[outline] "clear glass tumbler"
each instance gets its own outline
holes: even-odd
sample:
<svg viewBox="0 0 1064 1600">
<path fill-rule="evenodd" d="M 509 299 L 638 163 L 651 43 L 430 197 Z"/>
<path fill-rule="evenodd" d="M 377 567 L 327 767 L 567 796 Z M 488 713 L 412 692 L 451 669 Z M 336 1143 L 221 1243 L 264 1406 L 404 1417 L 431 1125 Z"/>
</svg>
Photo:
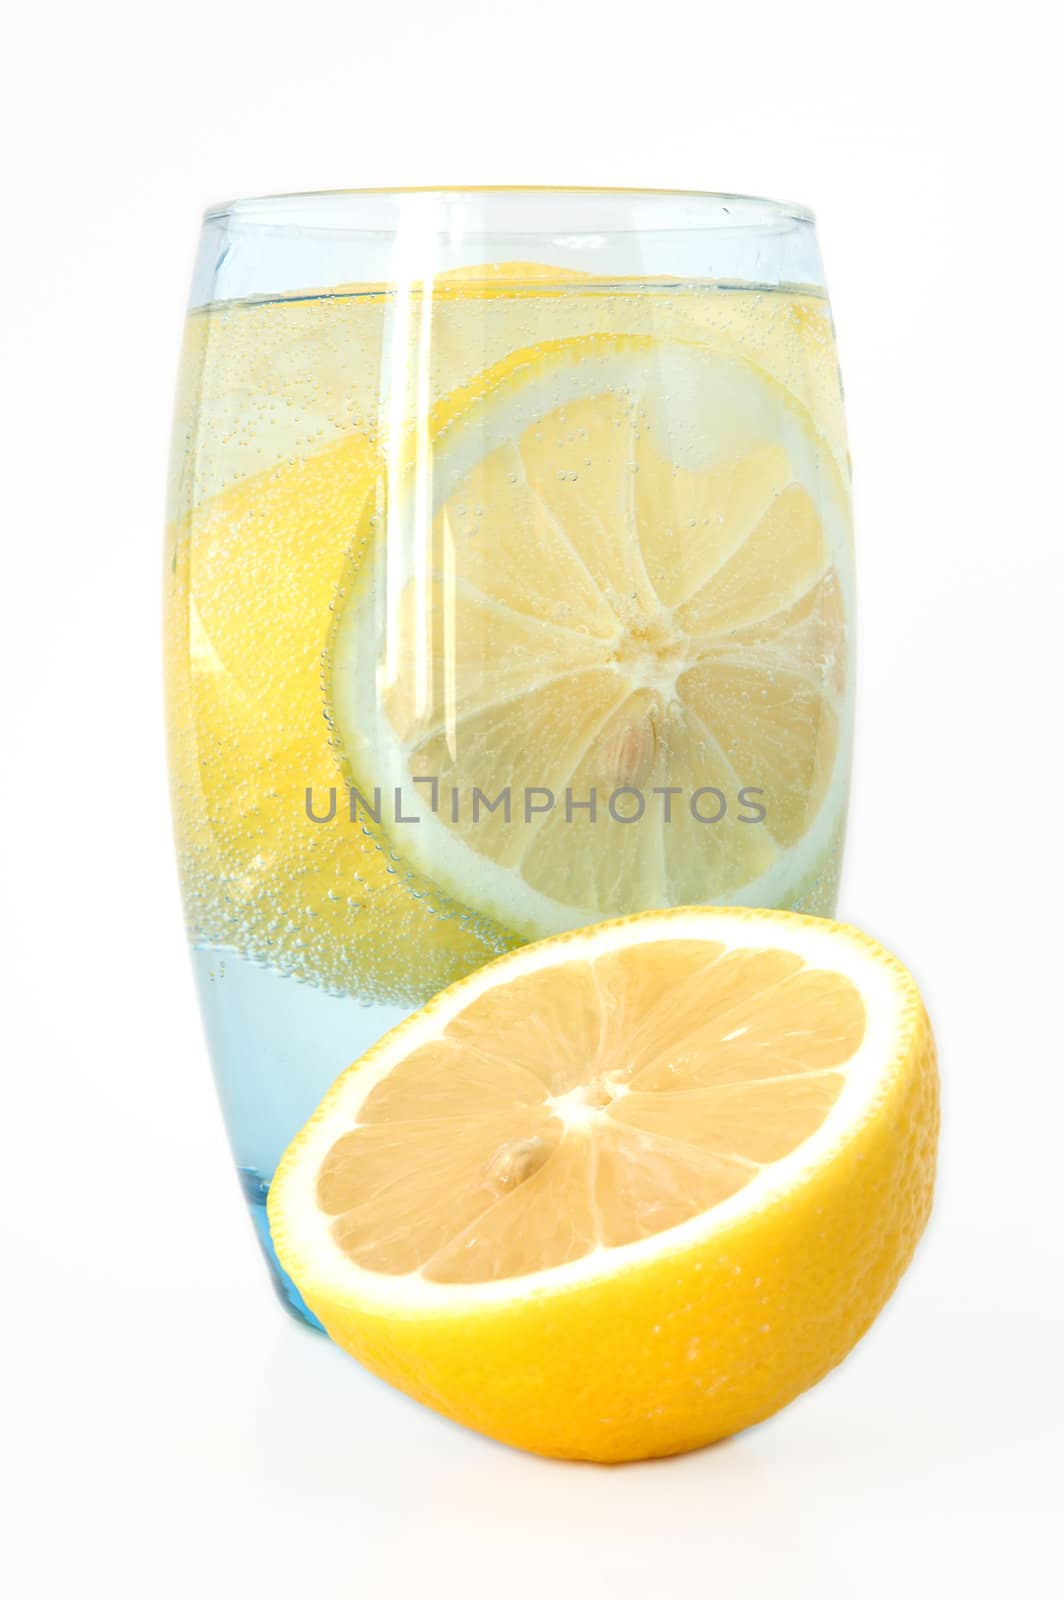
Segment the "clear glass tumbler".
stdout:
<svg viewBox="0 0 1064 1600">
<path fill-rule="evenodd" d="M 342 1068 L 440 988 L 517 943 L 645 908 L 689 903 L 758 904 L 832 912 L 843 842 L 852 728 L 853 578 L 847 453 L 833 332 L 812 218 L 801 207 L 715 194 L 527 189 L 331 193 L 236 201 L 205 216 L 178 389 L 165 570 L 168 707 L 175 828 L 192 955 L 224 1111 L 246 1192 L 285 1304 L 309 1316 L 271 1255 L 264 1199 L 280 1154 Z"/>
</svg>

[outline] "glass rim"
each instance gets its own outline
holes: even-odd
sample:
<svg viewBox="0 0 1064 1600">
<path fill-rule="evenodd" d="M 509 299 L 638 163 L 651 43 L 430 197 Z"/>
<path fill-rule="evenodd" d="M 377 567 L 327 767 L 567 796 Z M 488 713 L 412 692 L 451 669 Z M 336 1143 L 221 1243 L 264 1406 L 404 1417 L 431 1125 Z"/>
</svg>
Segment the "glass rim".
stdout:
<svg viewBox="0 0 1064 1600">
<path fill-rule="evenodd" d="M 291 227 L 299 224 L 292 211 L 308 211 L 306 226 L 344 231 L 339 226 L 313 219 L 314 206 L 347 201 L 401 205 L 404 200 L 426 197 L 445 204 L 496 200 L 562 201 L 583 198 L 590 203 L 631 203 L 664 209 L 671 204 L 706 208 L 706 218 L 681 222 L 676 231 L 770 228 L 788 224 L 815 225 L 815 212 L 804 204 L 744 193 L 676 188 L 529 184 L 525 185 L 490 185 L 362 187 L 284 192 L 231 198 L 208 205 L 203 212 L 204 223 L 233 222 L 252 227 Z M 589 219 L 588 231 L 605 231 Z"/>
</svg>

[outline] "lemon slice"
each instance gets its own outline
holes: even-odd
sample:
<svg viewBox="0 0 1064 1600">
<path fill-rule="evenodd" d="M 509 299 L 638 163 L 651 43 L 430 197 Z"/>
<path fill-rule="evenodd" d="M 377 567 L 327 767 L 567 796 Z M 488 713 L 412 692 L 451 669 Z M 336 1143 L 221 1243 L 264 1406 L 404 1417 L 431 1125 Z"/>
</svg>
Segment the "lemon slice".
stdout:
<svg viewBox="0 0 1064 1600">
<path fill-rule="evenodd" d="M 931 1207 L 938 1086 L 931 1035 L 914 982 L 901 965 L 864 935 L 837 924 L 781 912 L 681 908 L 617 920 L 518 949 L 450 988 L 390 1034 L 342 1076 L 283 1158 L 268 1199 L 279 1258 L 333 1338 L 371 1369 L 432 1407 L 492 1436 L 544 1454 L 614 1460 L 675 1452 L 724 1436 L 772 1413 L 838 1363 L 873 1320 L 905 1267 Z"/>
<path fill-rule="evenodd" d="M 430 995 L 507 946 L 494 930 L 486 933 L 469 918 L 444 917 L 402 879 L 380 841 L 350 819 L 326 714 L 321 678 L 335 598 L 348 562 L 358 562 L 367 541 L 379 464 L 375 449 L 357 435 L 245 479 L 205 502 L 171 528 L 165 611 L 165 657 L 175 830 L 190 934 L 338 994 L 356 992 L 361 998 L 421 1004 Z M 307 815 L 308 790 L 318 815 L 327 814 L 332 794 L 336 816 L 325 826 Z"/>
<path fill-rule="evenodd" d="M 643 907 L 694 902 L 810 905 L 830 898 L 846 803 L 852 639 L 852 580 L 848 495 L 834 458 L 795 399 L 756 366 L 685 342 L 592 335 L 515 353 L 438 408 L 426 427 L 391 442 L 388 533 L 367 556 L 341 610 L 331 652 L 330 709 L 350 779 L 381 819 L 401 860 L 451 898 L 529 939 Z"/>
</svg>

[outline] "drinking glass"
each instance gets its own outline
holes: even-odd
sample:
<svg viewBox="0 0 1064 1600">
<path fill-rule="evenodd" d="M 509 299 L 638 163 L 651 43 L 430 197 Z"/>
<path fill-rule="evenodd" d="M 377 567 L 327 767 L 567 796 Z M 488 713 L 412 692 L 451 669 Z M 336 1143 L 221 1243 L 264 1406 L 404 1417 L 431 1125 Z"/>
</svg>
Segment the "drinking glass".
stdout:
<svg viewBox="0 0 1064 1600">
<path fill-rule="evenodd" d="M 165 562 L 168 711 L 175 830 L 193 964 L 232 1149 L 282 1300 L 310 1318 L 272 1256 L 264 1200 L 280 1154 L 342 1068 L 440 989 L 515 944 L 642 909 L 691 903 L 768 905 L 829 914 L 834 907 L 846 811 L 852 720 L 853 582 L 847 451 L 833 332 L 812 216 L 800 207 L 747 197 L 675 192 L 475 189 L 311 194 L 236 201 L 206 213 L 181 359 Z"/>
</svg>

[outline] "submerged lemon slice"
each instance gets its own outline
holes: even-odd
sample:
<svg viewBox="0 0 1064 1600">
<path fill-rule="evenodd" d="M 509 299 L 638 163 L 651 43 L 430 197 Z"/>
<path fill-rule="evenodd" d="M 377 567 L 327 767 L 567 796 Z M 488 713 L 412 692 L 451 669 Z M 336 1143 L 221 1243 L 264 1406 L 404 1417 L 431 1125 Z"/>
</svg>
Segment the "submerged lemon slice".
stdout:
<svg viewBox="0 0 1064 1600">
<path fill-rule="evenodd" d="M 529 938 L 654 905 L 699 901 L 804 905 L 839 845 L 845 809 L 852 638 L 852 588 L 848 495 L 834 458 L 793 396 L 750 363 L 678 341 L 608 335 L 574 339 L 515 353 L 437 409 L 427 428 L 391 442 L 388 536 L 367 557 L 338 618 L 328 683 L 338 743 L 355 785 L 384 816 L 397 855 L 454 900 Z"/>
<path fill-rule="evenodd" d="M 403 880 L 382 843 L 349 817 L 343 779 L 332 744 L 321 683 L 334 602 L 348 563 L 357 565 L 367 542 L 380 464 L 373 447 L 356 435 L 238 482 L 173 525 L 166 583 L 165 652 L 175 827 L 190 935 L 334 992 L 415 1004 L 507 946 L 494 930 L 484 931 L 471 918 L 444 917 Z M 314 822 L 306 806 L 308 790 L 318 817 L 336 811 L 329 823 Z"/>
<path fill-rule="evenodd" d="M 873 1320 L 903 1271 L 930 1210 L 937 1122 L 937 1082 L 930 1030 L 912 977 L 880 947 L 850 928 L 787 913 L 683 908 L 610 922 L 516 950 L 444 992 L 345 1072 L 284 1157 L 269 1195 L 270 1224 L 281 1261 L 331 1335 L 369 1368 L 439 1411 L 502 1440 L 551 1455 L 614 1460 L 675 1452 L 717 1439 L 772 1413 L 838 1363 Z"/>
</svg>

